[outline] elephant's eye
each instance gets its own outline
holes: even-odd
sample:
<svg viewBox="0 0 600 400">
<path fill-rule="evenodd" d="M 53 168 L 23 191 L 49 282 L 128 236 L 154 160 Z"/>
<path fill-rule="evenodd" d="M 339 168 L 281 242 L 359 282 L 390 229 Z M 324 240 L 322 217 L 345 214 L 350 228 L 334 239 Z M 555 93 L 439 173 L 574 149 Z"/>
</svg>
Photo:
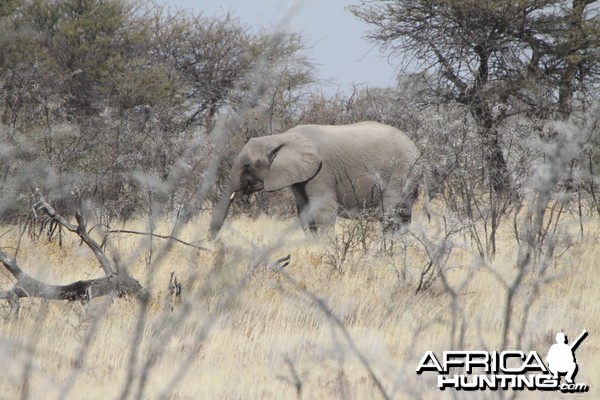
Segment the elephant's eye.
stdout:
<svg viewBox="0 0 600 400">
<path fill-rule="evenodd" d="M 244 172 L 251 172 L 252 170 L 252 168 L 250 164 L 247 163 L 243 165 L 243 168 Z"/>
</svg>

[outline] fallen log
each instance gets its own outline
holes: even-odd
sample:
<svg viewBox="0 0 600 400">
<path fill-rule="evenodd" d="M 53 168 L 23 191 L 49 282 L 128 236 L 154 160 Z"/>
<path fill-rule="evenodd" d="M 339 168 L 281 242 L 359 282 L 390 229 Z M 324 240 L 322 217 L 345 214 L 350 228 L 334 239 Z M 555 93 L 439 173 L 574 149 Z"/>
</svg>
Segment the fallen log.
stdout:
<svg viewBox="0 0 600 400">
<path fill-rule="evenodd" d="M 0 291 L 0 299 L 8 300 L 12 307 L 18 313 L 19 305 L 19 299 L 25 297 L 33 297 L 51 300 L 88 301 L 94 298 L 107 295 L 115 295 L 119 297 L 131 296 L 143 302 L 147 301 L 150 293 L 145 289 L 123 269 L 113 267 L 100 246 L 86 231 L 82 215 L 77 211 L 76 216 L 77 225 L 67 222 L 40 194 L 36 194 L 36 200 L 32 208 L 33 221 L 37 220 L 50 221 L 63 227 L 69 231 L 78 235 L 94 254 L 106 276 L 88 280 L 82 280 L 64 285 L 54 285 L 43 282 L 25 273 L 18 265 L 15 259 L 0 248 L 0 263 L 17 279 L 14 285 L 10 290 Z"/>
<path fill-rule="evenodd" d="M 17 280 L 12 289 L 6 291 L 0 292 L 0 299 L 14 300 L 16 298 L 31 297 L 42 298 L 51 300 L 88 301 L 93 298 L 113 294 L 119 297 L 131 296 L 139 299 L 143 301 L 147 299 L 148 294 L 138 281 L 125 274 L 114 274 L 104 277 L 94 279 L 77 281 L 66 285 L 56 285 L 48 284 L 32 277 L 26 273 L 19 267 L 14 259 L 0 249 L 0 261 L 5 267 Z"/>
</svg>

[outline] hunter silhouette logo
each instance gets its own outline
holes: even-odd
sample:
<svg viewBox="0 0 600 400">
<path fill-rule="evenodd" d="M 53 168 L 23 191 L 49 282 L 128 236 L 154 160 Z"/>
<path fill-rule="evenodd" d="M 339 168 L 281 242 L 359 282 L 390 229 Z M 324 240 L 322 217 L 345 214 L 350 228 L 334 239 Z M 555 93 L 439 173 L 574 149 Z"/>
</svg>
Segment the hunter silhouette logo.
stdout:
<svg viewBox="0 0 600 400">
<path fill-rule="evenodd" d="M 416 373 L 420 375 L 424 372 L 437 372 L 437 386 L 441 391 L 449 388 L 460 390 L 526 390 L 543 390 L 548 391 L 559 390 L 566 393 L 585 392 L 589 391 L 589 385 L 582 383 L 574 383 L 578 368 L 574 352 L 577 348 L 588 335 L 588 331 L 584 330 L 570 345 L 564 332 L 557 332 L 556 337 L 556 343 L 551 346 L 546 357 L 547 366 L 536 351 L 524 352 L 519 350 L 491 351 L 478 350 L 472 351 L 443 351 L 441 359 L 432 351 L 427 351 L 417 366 Z M 561 378 L 564 374 L 566 382 L 561 384 Z"/>
<path fill-rule="evenodd" d="M 556 343 L 552 345 L 547 355 L 548 369 L 552 372 L 553 378 L 560 380 L 560 374 L 566 374 L 566 381 L 568 384 L 572 384 L 578 368 L 575 360 L 574 352 L 581 342 L 586 338 L 588 334 L 587 330 L 584 330 L 575 341 L 571 345 L 567 344 L 567 339 L 563 331 L 556 334 Z"/>
</svg>

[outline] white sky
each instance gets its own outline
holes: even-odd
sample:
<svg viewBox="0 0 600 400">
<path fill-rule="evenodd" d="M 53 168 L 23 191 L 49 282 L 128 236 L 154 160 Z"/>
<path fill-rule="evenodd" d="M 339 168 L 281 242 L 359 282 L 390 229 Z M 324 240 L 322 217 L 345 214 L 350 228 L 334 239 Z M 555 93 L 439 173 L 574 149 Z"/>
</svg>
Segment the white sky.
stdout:
<svg viewBox="0 0 600 400">
<path fill-rule="evenodd" d="M 351 89 L 353 84 L 371 87 L 381 87 L 394 86 L 396 76 L 395 71 L 384 54 L 380 53 L 379 49 L 363 39 L 370 26 L 355 17 L 345 9 L 348 5 L 357 4 L 359 0 L 202 0 L 156 0 L 160 4 L 164 4 L 175 9 L 186 9 L 205 16 L 222 15 L 230 10 L 244 23 L 254 28 L 283 29 L 302 33 L 311 49 L 307 51 L 310 59 L 316 63 L 319 79 L 323 81 L 323 92 L 332 94 L 339 89 L 345 91 Z"/>
</svg>

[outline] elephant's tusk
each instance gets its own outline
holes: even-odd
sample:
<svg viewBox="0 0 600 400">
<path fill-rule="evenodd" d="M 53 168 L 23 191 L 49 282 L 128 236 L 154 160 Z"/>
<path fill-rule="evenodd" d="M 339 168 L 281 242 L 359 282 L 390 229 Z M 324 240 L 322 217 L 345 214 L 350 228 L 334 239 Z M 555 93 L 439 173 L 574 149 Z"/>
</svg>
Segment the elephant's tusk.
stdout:
<svg viewBox="0 0 600 400">
<path fill-rule="evenodd" d="M 234 201 L 233 200 L 235 197 L 237 192 L 233 192 L 230 197 L 230 201 Z"/>
</svg>

